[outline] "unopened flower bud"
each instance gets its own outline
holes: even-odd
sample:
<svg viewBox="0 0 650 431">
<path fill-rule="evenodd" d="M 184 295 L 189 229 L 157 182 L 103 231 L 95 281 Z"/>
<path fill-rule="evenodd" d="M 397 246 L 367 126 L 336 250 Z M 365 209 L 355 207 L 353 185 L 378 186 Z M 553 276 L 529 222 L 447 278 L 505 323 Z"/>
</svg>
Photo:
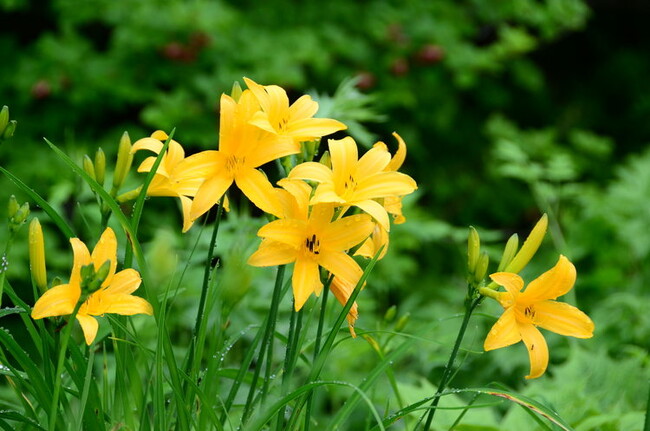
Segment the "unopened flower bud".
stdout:
<svg viewBox="0 0 650 431">
<path fill-rule="evenodd" d="M 392 322 L 395 319 L 396 315 L 397 309 L 396 305 L 392 305 L 385 313 L 384 317 L 384 321 L 388 322 Z"/>
<path fill-rule="evenodd" d="M 131 152 L 131 141 L 128 132 L 124 132 L 120 140 L 115 170 L 113 178 L 113 189 L 118 190 L 122 186 L 131 167 L 133 156 Z"/>
<path fill-rule="evenodd" d="M 2 135 L 1 138 L 6 140 L 7 139 L 11 138 L 14 134 L 17 125 L 17 121 L 15 120 L 11 120 L 6 126 Z"/>
<path fill-rule="evenodd" d="M 55 287 L 56 286 L 63 284 L 63 281 L 60 277 L 56 276 L 55 276 L 52 281 L 51 284 L 51 288 Z"/>
<path fill-rule="evenodd" d="M 20 207 L 19 203 L 17 201 L 16 197 L 12 194 L 9 199 L 8 206 L 8 218 L 11 219 L 13 218 Z"/>
<path fill-rule="evenodd" d="M 105 178 L 106 159 L 105 154 L 101 148 L 98 148 L 95 154 L 94 162 L 95 178 L 97 182 L 101 185 L 103 185 Z"/>
<path fill-rule="evenodd" d="M 110 260 L 106 260 L 97 270 L 93 263 L 88 264 L 81 267 L 80 270 L 81 283 L 82 297 L 91 294 L 99 289 L 108 276 L 110 269 Z"/>
<path fill-rule="evenodd" d="M 505 272 L 518 273 L 525 267 L 537 251 L 542 242 L 546 232 L 548 224 L 548 218 L 546 214 L 544 214 L 532 230 L 519 251 L 504 270 Z"/>
<path fill-rule="evenodd" d="M 242 89 L 239 82 L 236 80 L 233 84 L 233 86 L 231 91 L 231 95 L 232 99 L 236 102 L 238 102 L 242 94 Z"/>
<path fill-rule="evenodd" d="M 474 281 L 479 284 L 486 276 L 489 263 L 489 258 L 486 252 L 480 254 L 477 262 L 474 274 Z"/>
<path fill-rule="evenodd" d="M 468 241 L 468 274 L 474 274 L 478 260 L 480 251 L 480 238 L 478 233 L 474 227 L 470 226 L 469 228 Z"/>
<path fill-rule="evenodd" d="M 3 134 L 5 129 L 8 124 L 9 120 L 9 110 L 8 106 L 5 105 L 0 112 L 0 135 L 2 135 Z"/>
<path fill-rule="evenodd" d="M 395 326 L 395 330 L 398 332 L 402 331 L 406 326 L 408 323 L 410 319 L 410 313 L 408 312 L 399 318 Z"/>
<path fill-rule="evenodd" d="M 142 186 L 128 192 L 126 192 L 117 196 L 116 201 L 117 199 L 118 203 L 122 203 L 137 199 L 142 189 Z"/>
<path fill-rule="evenodd" d="M 86 173 L 94 180 L 96 180 L 95 171 L 92 161 L 88 155 L 84 155 L 82 165 L 83 163 L 83 168 Z"/>
<path fill-rule="evenodd" d="M 304 161 L 307 162 L 313 161 L 320 142 L 320 140 L 313 140 L 309 141 L 305 141 L 301 143 L 302 153 L 304 157 Z"/>
<path fill-rule="evenodd" d="M 319 161 L 319 163 L 320 163 L 331 169 L 331 157 L 329 152 L 327 151 L 325 151 L 322 155 Z"/>
<path fill-rule="evenodd" d="M 29 248 L 30 268 L 33 282 L 43 294 L 47 290 L 47 281 L 45 255 L 43 232 L 39 220 L 35 216 L 30 223 L 29 228 Z"/>
<path fill-rule="evenodd" d="M 497 272 L 502 272 L 512 260 L 517 252 L 518 248 L 518 234 L 513 234 L 509 239 L 506 244 L 501 260 L 498 267 Z"/>
<path fill-rule="evenodd" d="M 372 336 L 365 334 L 364 333 L 363 337 L 370 345 L 374 350 L 380 354 L 382 353 L 382 351 L 378 343 Z"/>
<path fill-rule="evenodd" d="M 22 225 L 26 220 L 30 213 L 29 204 L 26 202 L 16 210 L 13 216 L 9 218 L 9 228 L 12 233 L 17 232 Z"/>
</svg>

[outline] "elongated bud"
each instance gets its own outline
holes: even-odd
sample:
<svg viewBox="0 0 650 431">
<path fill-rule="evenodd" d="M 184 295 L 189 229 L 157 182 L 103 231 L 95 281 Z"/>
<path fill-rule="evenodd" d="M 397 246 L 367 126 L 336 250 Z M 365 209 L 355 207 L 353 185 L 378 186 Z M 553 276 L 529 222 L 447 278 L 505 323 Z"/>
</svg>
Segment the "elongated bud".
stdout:
<svg viewBox="0 0 650 431">
<path fill-rule="evenodd" d="M 97 182 L 101 185 L 103 185 L 105 180 L 106 159 L 105 154 L 101 148 L 98 148 L 95 154 L 94 162 L 95 178 Z"/>
<path fill-rule="evenodd" d="M 410 313 L 408 312 L 399 318 L 395 326 L 395 330 L 399 332 L 403 330 L 406 326 L 408 323 L 410 319 Z"/>
<path fill-rule="evenodd" d="M 480 254 L 477 262 L 474 274 L 474 279 L 476 283 L 480 283 L 486 276 L 489 263 L 489 257 L 486 252 Z"/>
<path fill-rule="evenodd" d="M 8 202 L 8 218 L 11 220 L 16 214 L 20 206 L 15 196 L 11 195 Z"/>
<path fill-rule="evenodd" d="M 80 267 L 82 298 L 98 290 L 104 281 L 108 276 L 110 269 L 110 260 L 107 260 L 96 270 L 93 263 Z"/>
<path fill-rule="evenodd" d="M 309 141 L 305 141 L 301 143 L 302 153 L 306 162 L 313 161 L 320 142 L 320 140 L 313 140 Z"/>
<path fill-rule="evenodd" d="M 479 257 L 480 249 L 480 238 L 478 233 L 476 229 L 472 226 L 469 227 L 468 242 L 468 274 L 474 274 L 475 272 Z"/>
<path fill-rule="evenodd" d="M 234 101 L 238 102 L 243 92 L 239 82 L 235 81 L 233 84 L 231 92 L 231 96 Z"/>
<path fill-rule="evenodd" d="M 92 161 L 88 155 L 84 155 L 83 160 L 83 168 L 86 173 L 94 180 L 96 180 L 96 178 L 94 166 Z"/>
<path fill-rule="evenodd" d="M 128 192 L 126 192 L 117 196 L 116 200 L 120 203 L 122 203 L 137 199 L 141 191 L 142 187 L 143 186 L 141 186 L 137 188 Z"/>
<path fill-rule="evenodd" d="M 395 319 L 396 315 L 397 309 L 396 305 L 392 305 L 386 312 L 384 316 L 384 320 L 387 322 L 391 322 Z"/>
<path fill-rule="evenodd" d="M 125 131 L 120 140 L 115 170 L 113 178 L 113 186 L 116 191 L 122 186 L 131 167 L 133 158 L 133 154 L 131 154 L 131 141 L 128 132 Z"/>
<path fill-rule="evenodd" d="M 33 282 L 43 294 L 47 289 L 47 280 L 45 256 L 44 241 L 42 229 L 39 220 L 35 216 L 30 223 L 29 228 L 29 248 L 30 268 Z"/>
<path fill-rule="evenodd" d="M 9 121 L 9 110 L 8 106 L 4 105 L 2 109 L 1 111 L 0 109 L 0 135 L 2 135 Z"/>
<path fill-rule="evenodd" d="M 378 343 L 372 336 L 365 334 L 364 333 L 363 337 L 370 345 L 374 350 L 380 354 L 382 353 L 381 349 Z"/>
<path fill-rule="evenodd" d="M 3 133 L 1 138 L 6 140 L 7 139 L 11 138 L 14 134 L 15 130 L 17 126 L 17 121 L 15 120 L 11 120 L 6 126 Z"/>
<path fill-rule="evenodd" d="M 329 152 L 327 151 L 325 151 L 322 155 L 319 161 L 319 163 L 320 163 L 330 168 L 331 168 L 331 157 Z"/>
<path fill-rule="evenodd" d="M 517 252 L 519 243 L 517 234 L 513 234 L 509 239 L 506 244 L 501 260 L 498 267 L 497 272 L 502 272 L 512 260 Z"/>
<path fill-rule="evenodd" d="M 55 276 L 52 281 L 51 283 L 51 287 L 54 287 L 63 284 L 63 280 L 60 277 L 56 276 Z"/>
<path fill-rule="evenodd" d="M 25 203 L 16 210 L 13 216 L 9 220 L 9 230 L 13 233 L 17 232 L 24 223 L 28 217 L 30 212 L 29 205 L 26 201 Z"/>
<path fill-rule="evenodd" d="M 546 214 L 544 214 L 532 230 L 519 251 L 511 261 L 504 269 L 505 272 L 518 273 L 525 267 L 536 253 L 544 238 L 548 225 L 548 218 Z"/>
</svg>

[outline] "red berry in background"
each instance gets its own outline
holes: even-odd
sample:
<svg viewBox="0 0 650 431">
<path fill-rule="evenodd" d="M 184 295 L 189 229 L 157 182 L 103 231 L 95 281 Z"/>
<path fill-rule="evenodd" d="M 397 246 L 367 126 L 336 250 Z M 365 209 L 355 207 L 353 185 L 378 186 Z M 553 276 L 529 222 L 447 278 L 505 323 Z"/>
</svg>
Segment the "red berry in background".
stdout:
<svg viewBox="0 0 650 431">
<path fill-rule="evenodd" d="M 39 80 L 33 85 L 31 89 L 31 93 L 33 97 L 40 100 L 46 98 L 50 96 L 52 91 L 50 83 L 46 80 Z"/>
<path fill-rule="evenodd" d="M 189 46 L 195 50 L 198 50 L 205 47 L 209 45 L 211 39 L 209 35 L 203 32 L 195 32 L 190 35 Z"/>
<path fill-rule="evenodd" d="M 420 49 L 416 55 L 418 61 L 423 64 L 434 64 L 439 62 L 444 59 L 445 53 L 444 49 L 441 46 L 433 44 L 426 44 Z"/>
<path fill-rule="evenodd" d="M 178 42 L 171 42 L 164 46 L 162 52 L 164 57 L 172 61 L 189 62 L 193 61 L 195 56 L 193 52 L 189 50 L 182 44 Z"/>
<path fill-rule="evenodd" d="M 406 75 L 409 71 L 409 65 L 406 59 L 401 57 L 395 60 L 392 64 L 390 70 L 391 68 L 391 73 L 396 76 L 402 76 Z"/>
<path fill-rule="evenodd" d="M 374 87 L 376 83 L 376 79 L 375 75 L 366 71 L 357 73 L 357 81 L 356 86 L 361 90 L 368 90 Z"/>
</svg>

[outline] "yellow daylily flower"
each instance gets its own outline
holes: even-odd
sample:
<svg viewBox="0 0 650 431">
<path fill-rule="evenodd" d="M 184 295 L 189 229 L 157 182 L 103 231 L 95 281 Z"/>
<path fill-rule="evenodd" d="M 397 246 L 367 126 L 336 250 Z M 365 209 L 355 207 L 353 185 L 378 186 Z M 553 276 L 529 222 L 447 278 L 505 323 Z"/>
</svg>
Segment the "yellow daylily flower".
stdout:
<svg viewBox="0 0 650 431">
<path fill-rule="evenodd" d="M 315 181 L 319 184 L 311 201 L 312 205 L 320 203 L 333 203 L 339 206 L 356 206 L 373 217 L 387 231 L 391 230 L 387 211 L 376 199 L 407 195 L 417 189 L 417 184 L 410 176 L 397 172 L 385 170 L 391 161 L 390 153 L 380 146 L 372 148 L 359 159 L 355 142 L 350 136 L 339 140 L 329 140 L 329 149 L 331 157 L 331 169 L 322 164 L 314 162 L 306 162 L 295 167 L 289 174 L 289 178 Z"/>
<path fill-rule="evenodd" d="M 254 125 L 273 134 L 280 140 L 286 140 L 299 144 L 300 142 L 313 140 L 347 128 L 344 124 L 334 119 L 318 118 L 312 118 L 318 109 L 318 103 L 312 100 L 309 95 L 303 95 L 290 106 L 288 97 L 284 89 L 275 85 L 264 86 L 256 83 L 252 79 L 244 78 L 244 80 L 259 102 L 262 110 L 254 114 L 249 123 Z"/>
<path fill-rule="evenodd" d="M 95 339 L 98 328 L 98 321 L 92 316 L 100 316 L 106 313 L 112 313 L 124 315 L 145 314 L 152 315 L 152 306 L 143 298 L 131 295 L 139 286 L 141 282 L 139 273 L 133 269 L 126 269 L 116 273 L 117 259 L 117 242 L 115 234 L 111 228 L 107 228 L 103 233 L 91 255 L 85 244 L 77 238 L 69 239 L 73 249 L 74 259 L 69 283 L 56 286 L 46 291 L 37 301 L 32 310 L 31 316 L 35 319 L 48 317 L 68 315 L 73 312 L 81 296 L 81 268 L 92 263 L 96 271 L 108 261 L 109 265 L 108 274 L 97 291 L 91 293 L 80 307 L 76 316 L 82 328 L 86 342 L 89 346 Z"/>
<path fill-rule="evenodd" d="M 383 205 L 387 212 L 393 216 L 393 220 L 395 224 L 403 224 L 406 220 L 402 213 L 402 200 L 403 196 L 388 196 L 384 198 Z M 405 161 L 407 151 L 405 142 L 400 135 L 393 131 L 393 136 L 398 140 L 398 149 L 385 169 L 385 171 L 398 171 Z M 388 151 L 386 144 L 380 141 L 373 145 L 374 147 L 378 147 Z"/>
<path fill-rule="evenodd" d="M 487 351 L 508 346 L 523 340 L 528 351 L 531 365 L 527 379 L 537 378 L 545 372 L 548 362 L 548 348 L 545 340 L 537 326 L 563 335 L 579 338 L 589 338 L 593 336 L 594 324 L 587 315 L 575 307 L 555 300 L 571 290 L 576 280 L 576 271 L 574 265 L 565 257 L 561 255 L 555 266 L 530 283 L 522 293 L 524 282 L 517 274 L 504 272 L 496 273 L 490 276 L 496 283 L 504 287 L 507 291 L 497 293 L 497 299 L 505 310 L 503 314 L 494 325 L 486 337 L 484 348 Z"/>
<path fill-rule="evenodd" d="M 380 224 L 376 224 L 371 235 L 358 249 L 355 253 L 355 256 L 362 256 L 369 259 L 373 259 L 381 247 L 383 249 L 378 257 L 378 261 L 384 258 L 387 252 L 389 244 L 389 234 Z"/>
<path fill-rule="evenodd" d="M 345 251 L 365 240 L 371 234 L 374 224 L 368 215 L 353 215 L 333 221 L 334 207 L 328 204 L 318 204 L 308 209 L 309 187 L 305 184 L 306 188 L 296 181 L 282 180 L 280 184 L 287 188 L 293 199 L 285 194 L 284 202 L 291 206 L 282 213 L 288 217 L 268 223 L 257 232 L 263 240 L 258 249 L 247 261 L 250 265 L 263 267 L 295 263 L 292 278 L 292 284 L 296 311 L 300 310 L 312 293 L 319 295 L 323 288 L 318 267 L 322 267 L 349 285 L 355 286 L 363 272 L 359 266 Z"/>
<path fill-rule="evenodd" d="M 213 174 L 214 167 L 209 163 L 201 163 L 206 155 L 199 153 L 185 159 L 185 152 L 181 145 L 175 140 L 171 140 L 167 150 L 163 156 L 156 172 L 147 190 L 147 196 L 163 196 L 176 197 L 180 199 L 183 216 L 183 232 L 187 232 L 193 223 L 190 212 L 193 197 L 207 177 Z M 165 132 L 158 130 L 153 133 L 151 137 L 138 140 L 132 145 L 131 154 L 144 149 L 150 151 L 158 155 L 163 147 L 163 142 L 167 140 L 168 136 Z M 149 172 L 155 163 L 156 157 L 152 156 L 145 159 L 138 168 L 138 172 Z M 223 206 L 228 210 L 227 200 Z"/>
<path fill-rule="evenodd" d="M 250 123 L 256 113 L 260 111 L 260 104 L 251 90 L 244 90 L 238 101 L 225 94 L 221 96 L 220 131 L 219 150 L 199 153 L 189 164 L 194 167 L 210 165 L 213 172 L 198 189 L 190 210 L 190 219 L 196 219 L 207 211 L 220 200 L 226 191 L 234 182 L 253 204 L 267 213 L 278 216 L 283 210 L 272 185 L 263 173 L 256 168 L 278 158 L 300 152 L 300 145 L 292 140 L 277 141 L 276 135 Z"/>
</svg>

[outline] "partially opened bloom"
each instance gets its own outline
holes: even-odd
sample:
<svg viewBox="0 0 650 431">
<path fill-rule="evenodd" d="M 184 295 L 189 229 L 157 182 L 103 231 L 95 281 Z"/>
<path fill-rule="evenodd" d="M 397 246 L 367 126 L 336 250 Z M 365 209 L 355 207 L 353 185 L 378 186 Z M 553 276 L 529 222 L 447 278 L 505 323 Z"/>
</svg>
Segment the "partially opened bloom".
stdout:
<svg viewBox="0 0 650 431">
<path fill-rule="evenodd" d="M 258 231 L 258 235 L 264 238 L 259 248 L 249 259 L 248 263 L 254 266 L 271 266 L 295 263 L 292 279 L 295 309 L 299 311 L 312 293 L 319 295 L 323 287 L 320 277 L 319 266 L 324 268 L 349 285 L 355 286 L 363 272 L 357 263 L 345 252 L 366 239 L 372 231 L 374 224 L 368 215 L 352 215 L 333 221 L 334 205 L 321 204 L 308 208 L 309 189 L 289 180 L 284 180 L 280 182 L 294 195 L 293 201 L 287 197 L 286 201 L 294 208 L 283 211 L 288 217 L 270 222 Z"/>
<path fill-rule="evenodd" d="M 108 272 L 98 290 L 89 294 L 77 312 L 76 317 L 82 328 L 86 342 L 89 346 L 94 341 L 98 328 L 98 321 L 92 316 L 100 316 L 106 313 L 112 313 L 124 315 L 145 314 L 152 315 L 152 307 L 145 299 L 132 295 L 141 283 L 139 273 L 133 269 L 126 269 L 116 273 L 117 257 L 117 241 L 112 228 L 107 228 L 102 235 L 91 255 L 85 244 L 75 237 L 70 240 L 73 249 L 74 260 L 69 283 L 53 287 L 45 292 L 37 301 L 32 310 L 31 316 L 35 319 L 72 314 L 82 295 L 82 281 L 81 267 L 92 264 L 96 272 L 108 261 Z"/>
<path fill-rule="evenodd" d="M 308 162 L 298 165 L 290 172 L 289 177 L 314 181 L 319 183 L 310 204 L 327 203 L 333 203 L 339 206 L 356 206 L 373 217 L 387 231 L 391 230 L 387 210 L 376 200 L 392 196 L 402 196 L 413 192 L 417 187 L 415 181 L 407 175 L 392 171 L 385 171 L 391 160 L 390 152 L 380 146 L 372 148 L 359 159 L 355 141 L 350 136 L 339 140 L 329 140 L 329 146 L 332 168 L 316 162 Z"/>
<path fill-rule="evenodd" d="M 345 306 L 357 284 L 348 283 L 337 277 L 334 277 L 329 288 L 341 305 Z M 353 338 L 356 338 L 356 334 L 354 327 L 356 321 L 359 315 L 357 302 L 355 301 L 347 314 L 347 318 L 349 330 Z"/>
<path fill-rule="evenodd" d="M 347 128 L 344 124 L 334 119 L 318 118 L 313 118 L 318 109 L 318 103 L 311 99 L 310 95 L 303 95 L 290 106 L 288 97 L 284 89 L 275 85 L 262 86 L 247 78 L 243 78 L 259 102 L 262 110 L 255 113 L 251 119 L 250 123 L 276 136 L 278 140 L 288 141 L 298 144 L 303 141 L 313 140 Z"/>
<path fill-rule="evenodd" d="M 502 272 L 491 275 L 492 280 L 505 288 L 507 292 L 498 292 L 497 298 L 505 310 L 488 334 L 483 347 L 487 351 L 511 345 L 523 340 L 528 351 L 531 367 L 527 379 L 537 378 L 545 372 L 548 362 L 548 348 L 545 340 L 537 326 L 563 335 L 589 339 L 593 335 L 594 325 L 590 318 L 577 308 L 565 303 L 554 301 L 571 290 L 576 280 L 576 269 L 565 256 L 561 256 L 555 266 L 530 283 L 522 293 L 524 282 L 517 274 Z"/>
<path fill-rule="evenodd" d="M 377 260 L 383 259 L 387 252 L 389 244 L 389 234 L 380 224 L 376 224 L 371 236 L 359 247 L 355 253 L 356 256 L 362 256 L 369 259 L 373 259 L 377 253 L 381 250 Z"/>
<path fill-rule="evenodd" d="M 206 178 L 213 174 L 213 166 L 209 163 L 201 163 L 203 156 L 195 155 L 185 158 L 184 148 L 177 141 L 171 140 L 165 153 L 147 190 L 147 196 L 163 196 L 176 197 L 180 199 L 183 215 L 183 232 L 187 231 L 194 224 L 190 216 L 190 209 L 192 205 L 192 197 L 196 194 L 199 188 Z M 168 136 L 165 132 L 158 130 L 149 137 L 141 139 L 134 143 L 130 152 L 134 153 L 140 150 L 147 150 L 159 154 L 163 147 L 163 142 L 167 140 Z M 145 159 L 138 168 L 138 172 L 150 172 L 156 160 L 155 155 Z"/>
</svg>

